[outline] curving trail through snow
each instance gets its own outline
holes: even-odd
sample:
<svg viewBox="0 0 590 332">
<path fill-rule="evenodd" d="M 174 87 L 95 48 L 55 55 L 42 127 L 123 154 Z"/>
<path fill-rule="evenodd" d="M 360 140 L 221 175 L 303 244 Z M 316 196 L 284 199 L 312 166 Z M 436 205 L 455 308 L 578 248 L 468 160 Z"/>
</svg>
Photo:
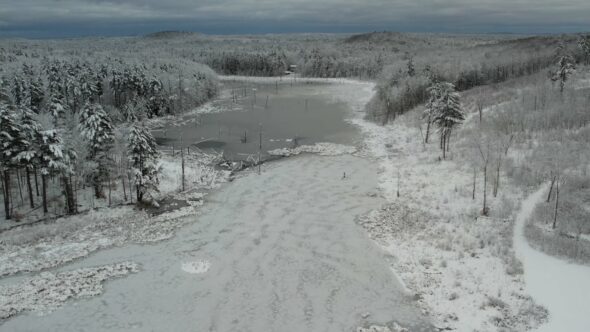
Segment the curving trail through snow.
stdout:
<svg viewBox="0 0 590 332">
<path fill-rule="evenodd" d="M 548 331 L 590 332 L 590 267 L 569 263 L 563 260 L 549 256 L 532 248 L 524 237 L 524 227 L 534 208 L 536 203 L 543 199 L 547 187 L 543 186 L 524 200 L 517 218 L 514 236 L 514 245 L 517 257 L 524 263 L 524 274 L 527 291 L 538 303 L 546 307 L 549 312 L 549 322 L 541 326 L 537 331 L 541 332 Z"/>
</svg>

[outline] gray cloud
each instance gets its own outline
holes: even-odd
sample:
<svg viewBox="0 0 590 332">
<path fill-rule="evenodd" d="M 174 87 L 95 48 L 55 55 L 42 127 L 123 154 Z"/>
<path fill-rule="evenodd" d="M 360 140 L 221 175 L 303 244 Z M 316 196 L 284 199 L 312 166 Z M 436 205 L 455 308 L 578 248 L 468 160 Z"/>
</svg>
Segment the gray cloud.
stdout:
<svg viewBox="0 0 590 332">
<path fill-rule="evenodd" d="M 0 34 L 25 34 L 29 31 L 45 30 L 49 34 L 58 34 L 74 29 L 82 31 L 107 31 L 111 34 L 117 34 L 115 29 L 120 29 L 120 35 L 132 32 L 153 31 L 159 28 L 173 28 L 175 24 L 182 28 L 226 32 L 268 32 L 328 30 L 334 32 L 339 30 L 394 29 L 410 31 L 458 31 L 462 32 L 503 31 L 532 32 L 558 32 L 578 30 L 590 30 L 590 1 L 584 0 L 553 1 L 545 0 L 365 0 L 167 0 L 0 0 Z"/>
</svg>

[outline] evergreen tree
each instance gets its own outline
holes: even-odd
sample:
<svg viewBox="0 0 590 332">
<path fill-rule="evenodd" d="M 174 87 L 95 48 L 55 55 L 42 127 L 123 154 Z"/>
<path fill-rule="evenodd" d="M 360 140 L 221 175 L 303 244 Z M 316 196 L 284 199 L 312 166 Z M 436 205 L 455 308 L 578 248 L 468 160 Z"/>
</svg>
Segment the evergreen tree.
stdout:
<svg viewBox="0 0 590 332">
<path fill-rule="evenodd" d="M 23 142 L 21 150 L 17 156 L 17 160 L 20 164 L 20 166 L 25 168 L 27 189 L 29 198 L 30 207 L 34 209 L 34 202 L 31 181 L 31 172 L 33 169 L 34 164 L 38 163 L 37 156 L 38 158 L 37 147 L 39 140 L 41 128 L 34 116 L 34 113 L 29 109 L 21 106 L 20 113 L 20 121 L 22 130 Z"/>
<path fill-rule="evenodd" d="M 47 196 L 47 179 L 50 174 L 60 174 L 63 178 L 68 176 L 72 171 L 71 162 L 76 155 L 64 150 L 63 142 L 56 129 L 49 130 L 40 130 L 39 136 L 38 154 L 41 168 L 42 188 L 43 209 L 44 213 L 48 213 Z M 73 193 L 70 182 L 64 183 L 67 207 L 69 213 L 75 212 L 75 202 L 73 198 Z"/>
<path fill-rule="evenodd" d="M 414 58 L 410 57 L 407 64 L 407 74 L 411 77 L 415 76 L 416 72 L 413 61 L 413 59 Z"/>
<path fill-rule="evenodd" d="M 587 36 L 581 36 L 578 42 L 578 46 L 580 49 L 585 60 L 585 63 L 588 64 L 590 63 L 590 35 L 585 35 Z"/>
<path fill-rule="evenodd" d="M 79 119 L 79 125 L 81 134 L 87 140 L 89 152 L 88 158 L 97 163 L 97 168 L 92 176 L 92 180 L 95 191 L 95 196 L 99 198 L 103 197 L 103 184 L 108 178 L 110 164 L 112 163 L 108 154 L 113 144 L 113 126 L 111 120 L 107 114 L 99 104 L 95 104 L 87 103 L 81 111 Z"/>
<path fill-rule="evenodd" d="M 0 100 L 0 170 L 2 174 L 5 215 L 7 220 L 11 218 L 10 208 L 11 186 L 10 174 L 11 170 L 17 167 L 19 163 L 17 157 L 22 151 L 27 144 L 26 140 L 24 139 L 21 126 L 18 122 L 18 118 L 15 116 L 16 112 L 13 106 Z"/>
<path fill-rule="evenodd" d="M 148 128 L 139 124 L 135 124 L 131 129 L 129 136 L 128 151 L 129 149 L 129 159 L 131 164 L 136 186 L 137 202 L 143 202 L 146 196 L 151 196 L 151 192 L 158 192 L 157 186 L 159 182 L 158 177 L 159 170 L 156 164 L 159 156 L 155 139 L 151 134 Z"/>
<path fill-rule="evenodd" d="M 45 96 L 45 92 L 44 89 L 43 84 L 40 78 L 32 79 L 29 84 L 29 94 L 30 100 L 29 104 L 32 110 L 38 113 L 41 107 L 41 105 Z"/>
<path fill-rule="evenodd" d="M 52 116 L 54 119 L 54 123 L 58 124 L 60 119 L 63 117 L 66 109 L 65 107 L 67 106 L 64 100 L 63 101 L 63 96 L 58 92 L 53 92 L 51 95 L 48 106 L 48 111 Z"/>
<path fill-rule="evenodd" d="M 556 52 L 556 70 L 552 73 L 551 78 L 552 81 L 559 81 L 560 87 L 560 92 L 563 93 L 566 82 L 575 70 L 575 61 L 572 55 L 568 52 L 566 47 L 564 43 L 560 43 L 560 44 Z"/>
<path fill-rule="evenodd" d="M 443 158 L 446 158 L 446 151 L 448 151 L 450 138 L 453 127 L 458 124 L 462 123 L 465 118 L 464 113 L 461 107 L 459 96 L 452 83 L 444 82 L 440 82 L 434 84 L 429 90 L 431 97 L 429 104 L 430 113 L 432 116 L 432 121 L 439 129 L 441 136 L 441 148 L 443 152 Z"/>
</svg>

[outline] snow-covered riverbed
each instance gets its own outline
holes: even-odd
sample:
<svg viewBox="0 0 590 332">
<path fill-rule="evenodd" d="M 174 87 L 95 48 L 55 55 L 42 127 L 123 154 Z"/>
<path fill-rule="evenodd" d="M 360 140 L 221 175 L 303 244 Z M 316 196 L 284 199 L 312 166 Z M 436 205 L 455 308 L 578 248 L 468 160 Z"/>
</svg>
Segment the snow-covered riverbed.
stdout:
<svg viewBox="0 0 590 332">
<path fill-rule="evenodd" d="M 240 178 L 210 196 L 201 216 L 171 240 L 154 245 L 122 247 L 103 251 L 67 267 L 67 270 L 128 260 L 140 263 L 143 271 L 108 283 L 102 296 L 67 304 L 50 315 L 38 316 L 34 313 L 22 315 L 6 322 L 1 328 L 12 331 L 41 330 L 127 330 L 133 328 L 156 330 L 235 331 L 349 331 L 358 326 L 396 322 L 416 332 L 429 327 L 410 298 L 403 292 L 384 255 L 355 223 L 355 216 L 380 206 L 382 200 L 376 196 L 376 168 L 371 160 L 348 155 L 327 157 L 305 155 L 267 166 L 260 175 L 252 174 Z"/>
<path fill-rule="evenodd" d="M 378 193 L 376 162 L 370 158 L 350 155 L 358 150 L 354 147 L 333 145 L 340 152 L 334 153 L 331 144 L 310 147 L 317 155 L 306 154 L 264 166 L 260 175 L 251 170 L 206 197 L 206 203 L 198 212 L 179 219 L 184 227 L 168 240 L 154 244 L 121 244 L 117 247 L 103 250 L 58 268 L 52 268 L 46 277 L 57 300 L 48 304 L 35 296 L 35 291 L 48 292 L 26 275 L 4 282 L 16 285 L 3 303 L 10 305 L 10 301 L 21 301 L 13 290 L 27 289 L 27 305 L 21 308 L 24 312 L 4 322 L 0 328 L 12 331 L 47 330 L 139 330 L 249 331 L 352 331 L 359 327 L 389 326 L 394 332 L 406 327 L 413 331 L 432 330 L 428 317 L 424 317 L 411 296 L 405 292 L 390 267 L 390 257 L 374 244 L 355 222 L 357 217 L 379 207 L 383 202 Z M 354 84 L 328 84 L 312 92 L 347 104 L 353 112 L 347 115 L 357 118 L 372 94 L 373 84 L 358 82 Z M 132 274 L 105 282 L 103 293 L 100 283 L 117 276 L 79 280 L 64 284 L 54 281 L 65 275 L 81 275 L 78 271 L 109 268 L 123 262 L 133 264 Z M 322 153 L 327 146 L 329 153 Z"/>
</svg>

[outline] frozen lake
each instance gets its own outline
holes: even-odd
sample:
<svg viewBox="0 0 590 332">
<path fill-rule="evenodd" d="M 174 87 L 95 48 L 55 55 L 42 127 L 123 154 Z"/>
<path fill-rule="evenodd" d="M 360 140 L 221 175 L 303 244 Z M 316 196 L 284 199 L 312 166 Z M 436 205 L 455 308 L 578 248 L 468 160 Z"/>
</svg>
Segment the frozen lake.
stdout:
<svg viewBox="0 0 590 332">
<path fill-rule="evenodd" d="M 358 216 L 380 207 L 383 201 L 377 193 L 377 165 L 371 158 L 348 155 L 326 157 L 303 155 L 264 165 L 260 175 L 250 170 L 208 196 L 199 213 L 189 217 L 190 224 L 178 231 L 172 239 L 152 245 L 131 245 L 101 251 L 56 270 L 63 271 L 127 261 L 137 262 L 142 266 L 139 273 L 106 282 L 104 293 L 97 297 L 66 302 L 64 306 L 44 316 L 28 312 L 8 320 L 0 328 L 7 331 L 104 331 L 152 330 L 163 331 L 354 331 L 359 326 L 400 324 L 412 331 L 432 331 L 432 327 L 392 272 L 388 256 L 372 242 L 364 231 L 355 221 Z M 282 127 L 292 130 L 280 137 L 284 138 L 296 132 L 315 140 L 349 143 L 359 137 L 354 128 L 343 121 L 351 112 L 346 105 L 333 102 L 327 97 L 321 97 L 321 86 L 299 86 L 292 94 L 282 93 L 284 108 L 274 110 L 272 117 L 276 126 L 268 126 L 267 137 L 278 137 Z M 211 114 L 211 129 L 216 119 L 256 126 L 265 109 Z M 247 144 L 228 141 L 226 146 L 234 146 L 232 154 L 250 150 Z M 297 105 L 302 95 L 308 97 L 308 110 Z M 184 131 L 183 141 L 187 141 L 188 126 Z M 295 129 L 290 129 L 290 118 L 294 119 Z M 328 128 L 326 135 L 321 136 L 321 128 Z"/>
<path fill-rule="evenodd" d="M 89 299 L 70 302 L 49 315 L 40 317 L 33 313 L 20 315 L 6 322 L 1 328 L 10 331 L 44 330 L 49 331 L 127 331 L 131 329 L 166 331 L 354 331 L 355 327 L 371 323 L 385 324 L 395 321 L 413 331 L 430 330 L 409 295 L 405 294 L 391 270 L 384 254 L 355 222 L 355 216 L 381 206 L 381 199 L 367 194 L 375 192 L 377 169 L 370 160 L 351 156 L 328 157 L 300 156 L 266 166 L 261 175 L 253 174 L 237 179 L 209 197 L 201 215 L 192 217 L 195 222 L 183 229 L 173 239 L 154 245 L 124 247 L 102 251 L 65 268 L 70 269 L 129 260 L 142 264 L 142 272 L 106 283 L 104 295 Z M 348 177 L 342 179 L 344 170 Z"/>
<path fill-rule="evenodd" d="M 308 84 L 263 84 L 248 82 L 224 82 L 224 95 L 213 103 L 221 112 L 188 116 L 182 124 L 168 125 L 153 131 L 158 143 L 166 148 L 184 146 L 196 146 L 202 149 L 213 149 L 219 152 L 223 151 L 226 157 L 233 160 L 246 159 L 249 155 L 258 154 L 261 135 L 263 156 L 267 150 L 321 142 L 328 142 L 344 144 L 351 144 L 359 137 L 354 127 L 343 120 L 350 113 L 346 104 L 337 102 L 322 93 L 325 84 L 320 83 Z"/>
</svg>

